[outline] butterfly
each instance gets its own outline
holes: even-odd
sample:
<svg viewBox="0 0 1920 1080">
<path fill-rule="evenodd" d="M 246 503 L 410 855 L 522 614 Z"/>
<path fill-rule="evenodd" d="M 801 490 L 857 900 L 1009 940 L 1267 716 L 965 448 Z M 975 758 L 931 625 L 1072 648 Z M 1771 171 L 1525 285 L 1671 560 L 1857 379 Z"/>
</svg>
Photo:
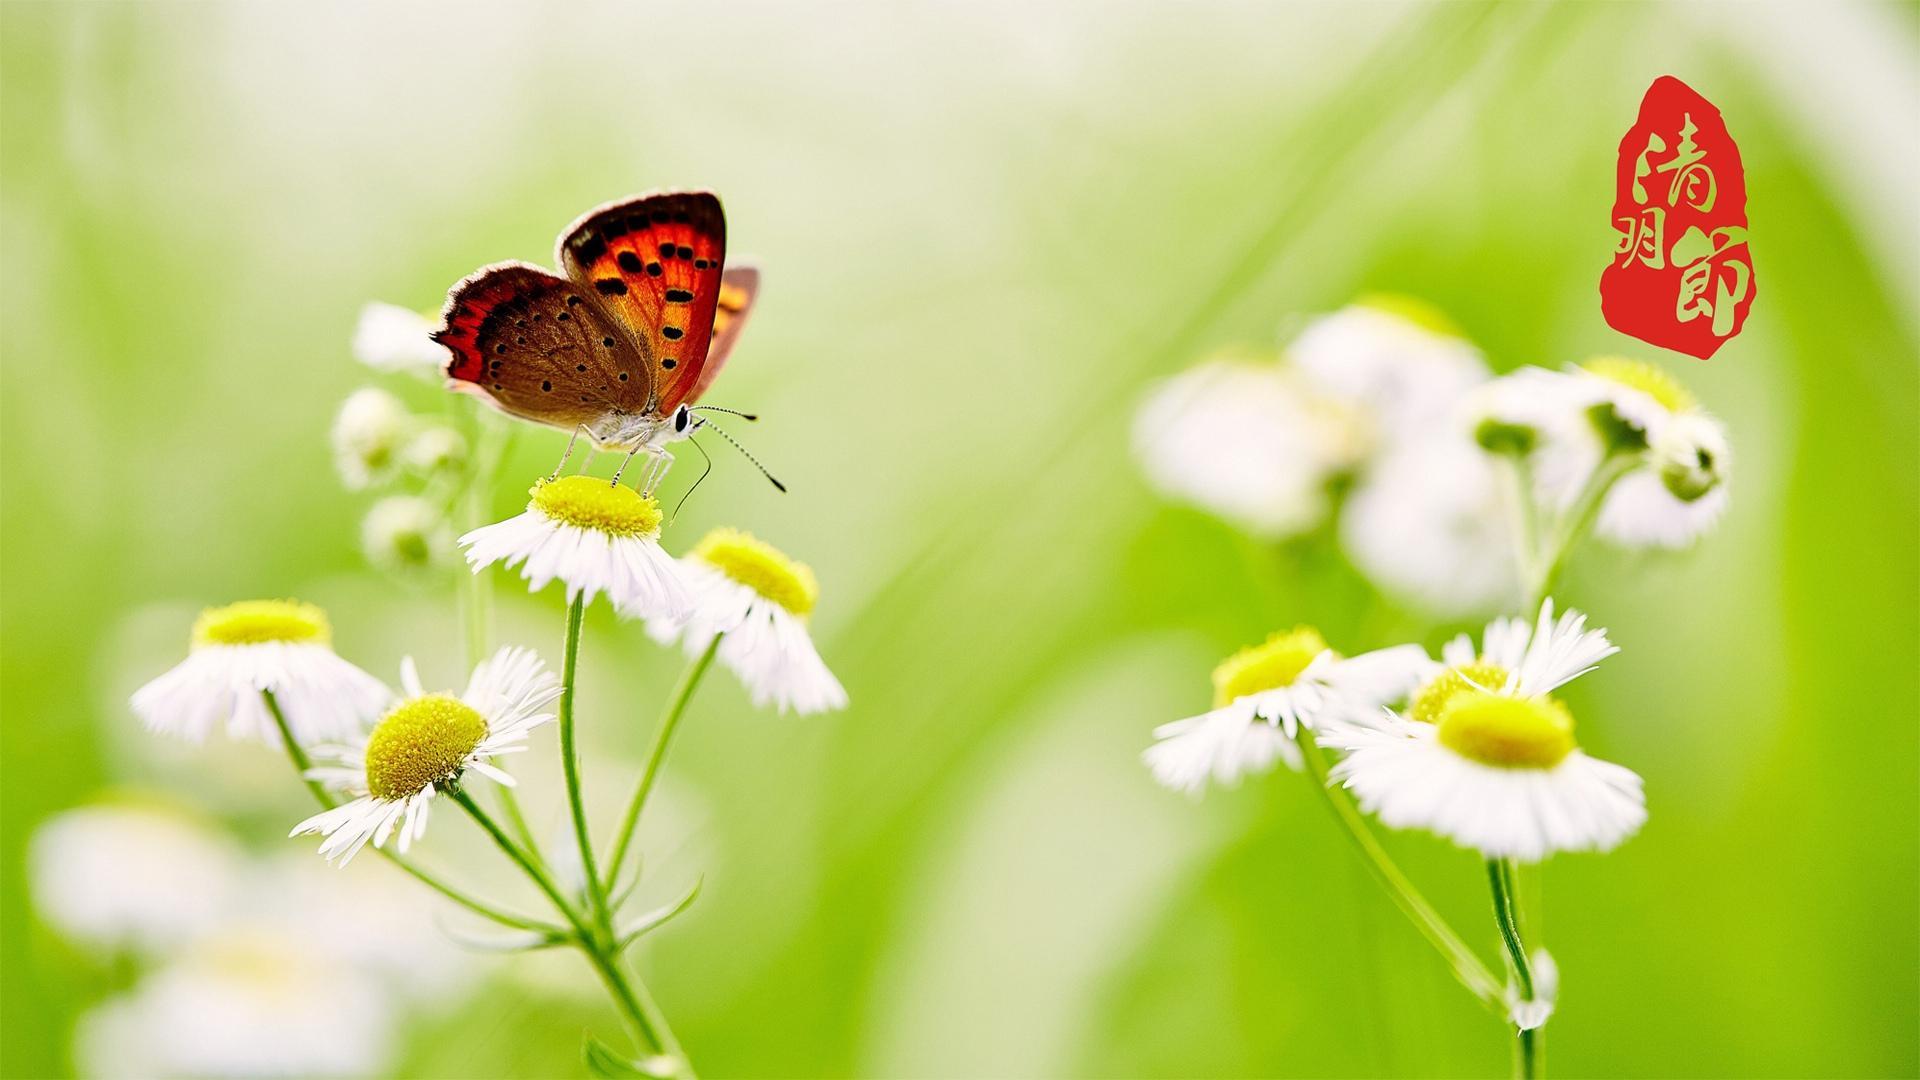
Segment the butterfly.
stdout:
<svg viewBox="0 0 1920 1080">
<path fill-rule="evenodd" d="M 692 409 L 725 364 L 759 291 L 759 272 L 753 267 L 725 268 L 725 218 L 719 199 L 709 192 L 662 192 L 631 197 L 591 209 L 561 232 L 555 249 L 560 275 L 526 262 L 510 261 L 484 266 L 452 287 L 433 338 L 451 353 L 444 369 L 449 388 L 476 395 L 508 415 L 572 432 L 566 453 L 583 430 L 599 449 L 648 454 L 655 460 L 642 489 L 650 492 L 673 458 L 664 446 L 702 426 Z"/>
</svg>

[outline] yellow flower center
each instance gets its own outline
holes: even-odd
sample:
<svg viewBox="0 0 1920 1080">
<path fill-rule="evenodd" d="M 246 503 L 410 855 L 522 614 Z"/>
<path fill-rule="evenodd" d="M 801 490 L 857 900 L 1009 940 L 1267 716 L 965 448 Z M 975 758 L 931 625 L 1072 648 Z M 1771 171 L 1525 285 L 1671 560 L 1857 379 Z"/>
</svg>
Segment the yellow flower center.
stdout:
<svg viewBox="0 0 1920 1080">
<path fill-rule="evenodd" d="M 1312 627 L 1303 625 L 1289 631 L 1275 633 L 1264 643 L 1242 649 L 1220 663 L 1213 671 L 1214 706 L 1218 708 L 1247 695 L 1291 685 L 1311 662 L 1329 647 L 1320 633 Z"/>
<path fill-rule="evenodd" d="M 626 486 L 613 484 L 582 474 L 541 482 L 530 490 L 531 500 L 528 508 L 539 512 L 556 522 L 619 537 L 653 538 L 657 536 L 662 515 L 657 502 Z"/>
<path fill-rule="evenodd" d="M 1688 411 L 1696 407 L 1696 400 L 1687 388 L 1666 371 L 1650 363 L 1616 356 L 1593 358 L 1580 366 L 1587 372 L 1615 383 L 1644 393 L 1670 412 L 1676 413 Z"/>
<path fill-rule="evenodd" d="M 1498 767 L 1548 769 L 1560 763 L 1575 748 L 1573 717 L 1563 704 L 1549 698 L 1520 698 L 1475 689 L 1456 694 L 1441 714 L 1438 726 L 1438 742 L 1470 760 Z"/>
<path fill-rule="evenodd" d="M 366 748 L 366 777 L 370 793 L 378 799 L 395 800 L 414 795 L 435 784 L 456 778 L 489 729 L 484 718 L 470 706 L 450 694 L 436 693 L 414 698 L 395 707 L 373 730 Z"/>
<path fill-rule="evenodd" d="M 330 624 L 323 610 L 314 605 L 293 600 L 251 600 L 203 610 L 193 626 L 192 640 L 195 647 L 210 645 L 243 645 L 275 642 L 331 644 Z"/>
<path fill-rule="evenodd" d="M 712 531 L 697 544 L 691 554 L 716 568 L 729 578 L 797 616 L 808 616 L 818 600 L 818 582 L 809 565 L 792 559 L 777 549 L 740 530 L 720 527 Z"/>
<path fill-rule="evenodd" d="M 1474 689 L 1500 690 L 1508 677 L 1508 672 L 1503 668 L 1483 660 L 1446 670 L 1418 690 L 1411 700 L 1407 714 L 1413 719 L 1429 723 L 1438 723 L 1440 716 L 1457 694 Z"/>
<path fill-rule="evenodd" d="M 1415 297 L 1392 293 L 1375 293 L 1361 296 L 1355 301 L 1356 305 L 1396 316 L 1420 328 L 1436 335 L 1465 339 L 1465 333 L 1444 311 L 1429 302 Z"/>
</svg>

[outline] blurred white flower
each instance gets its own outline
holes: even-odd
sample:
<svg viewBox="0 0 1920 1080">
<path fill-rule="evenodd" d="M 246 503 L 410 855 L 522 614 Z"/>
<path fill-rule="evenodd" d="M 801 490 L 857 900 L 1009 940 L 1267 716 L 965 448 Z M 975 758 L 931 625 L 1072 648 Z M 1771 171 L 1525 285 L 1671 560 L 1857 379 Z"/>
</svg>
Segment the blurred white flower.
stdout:
<svg viewBox="0 0 1920 1080">
<path fill-rule="evenodd" d="M 846 692 L 819 656 L 806 624 L 818 598 L 818 585 L 812 569 L 742 531 L 722 527 L 709 533 L 678 563 L 693 599 L 683 618 L 661 616 L 648 620 L 649 634 L 665 645 L 678 639 L 689 657 L 701 656 L 716 635 L 723 635 L 716 656 L 743 682 L 756 706 L 773 705 L 783 712 L 792 710 L 802 715 L 846 707 Z"/>
<path fill-rule="evenodd" d="M 1132 447 L 1150 486 L 1166 498 L 1193 505 L 1260 536 L 1278 539 L 1312 530 L 1328 513 L 1330 483 L 1360 458 L 1362 437 L 1347 408 L 1314 395 L 1297 376 L 1276 363 L 1223 358 L 1208 362 L 1161 383 L 1141 406 L 1133 424 Z"/>
<path fill-rule="evenodd" d="M 1445 654 L 1450 666 L 1414 694 L 1405 718 L 1389 713 L 1378 726 L 1327 727 L 1318 740 L 1346 754 L 1330 775 L 1354 792 L 1361 806 L 1392 827 L 1426 829 L 1486 855 L 1536 861 L 1560 850 L 1609 850 L 1637 831 L 1646 818 L 1640 778 L 1628 769 L 1587 756 L 1576 746 L 1572 713 L 1548 694 L 1616 651 L 1603 631 L 1586 629 L 1584 616 L 1571 610 L 1556 621 L 1549 599 L 1531 630 L 1520 620 L 1502 619 L 1489 626 L 1478 656 L 1465 638 L 1450 644 Z"/>
<path fill-rule="evenodd" d="M 404 467 L 416 474 L 429 477 L 439 472 L 459 472 L 467 462 L 468 447 L 465 438 L 455 429 L 442 425 L 431 425 L 420 430 L 407 441 L 401 453 L 401 462 Z"/>
<path fill-rule="evenodd" d="M 256 864 L 240 895 L 236 911 L 279 933 L 305 939 L 310 945 L 404 993 L 412 1004 L 426 1009 L 445 1009 L 458 1001 L 477 961 L 475 954 L 461 949 L 445 934 L 436 932 L 436 915 L 450 910 L 450 905 L 383 860 L 360 861 L 346 867 L 329 867 L 304 854 L 292 853 Z"/>
<path fill-rule="evenodd" d="M 382 498 L 371 507 L 362 524 L 362 549 L 369 561 L 381 568 L 399 573 L 444 568 L 457 563 L 451 525 L 439 505 L 417 496 L 397 495 Z"/>
<path fill-rule="evenodd" d="M 1510 501 L 1493 460 L 1458 431 L 1440 430 L 1423 439 L 1393 447 L 1366 472 L 1348 498 L 1341 523 L 1341 540 L 1356 567 L 1378 586 L 1430 614 L 1443 617 L 1471 615 L 1505 607 L 1517 599 L 1519 588 Z"/>
<path fill-rule="evenodd" d="M 76 1058 L 85 1075 L 107 1078 L 154 1078 L 359 1077 L 382 1071 L 391 1064 L 395 1010 L 377 983 L 328 952 L 293 936 L 242 928 L 201 939 L 174 961 L 144 978 L 131 992 L 110 1000 L 82 1017 L 76 1032 Z"/>
<path fill-rule="evenodd" d="M 1402 646 L 1343 659 L 1331 650 L 1317 630 L 1303 625 L 1240 651 L 1223 661 L 1213 672 L 1214 708 L 1209 712 L 1159 726 L 1154 732 L 1156 742 L 1143 753 L 1143 760 L 1161 785 L 1197 796 L 1209 782 L 1230 786 L 1246 775 L 1267 771 L 1277 759 L 1298 770 L 1302 762 L 1295 740 L 1300 730 L 1372 723 L 1383 704 L 1403 698 L 1413 686 L 1437 667 L 1418 646 Z"/>
<path fill-rule="evenodd" d="M 1616 357 L 1605 357 L 1585 362 L 1568 375 L 1574 399 L 1588 411 L 1594 422 L 1586 437 L 1569 442 L 1563 456 L 1542 473 L 1564 506 L 1599 462 L 1608 445 L 1626 442 L 1631 450 L 1644 451 L 1643 463 L 1620 478 L 1603 502 L 1595 529 L 1599 536 L 1625 547 L 1685 548 L 1712 528 L 1724 513 L 1729 499 L 1726 481 L 1731 462 L 1730 445 L 1722 423 L 1700 408 L 1691 393 L 1666 371 L 1649 363 Z"/>
<path fill-rule="evenodd" d="M 1310 322 L 1285 349 L 1288 360 L 1318 391 L 1345 403 L 1369 420 L 1382 447 L 1424 436 L 1451 420 L 1457 400 L 1489 376 L 1483 356 L 1442 313 L 1423 301 L 1403 296 L 1373 295 Z"/>
<path fill-rule="evenodd" d="M 498 561 L 509 567 L 521 564 L 531 592 L 539 590 L 557 578 L 566 584 L 569 602 L 583 595 L 588 603 L 603 591 L 620 611 L 644 617 L 677 617 L 687 611 L 691 600 L 675 562 L 659 545 L 662 516 L 656 501 L 627 487 L 581 474 L 536 483 L 526 510 L 517 516 L 466 533 L 459 540 L 475 573 Z"/>
<path fill-rule="evenodd" d="M 150 730 L 199 741 L 217 724 L 224 724 L 228 736 L 279 745 L 280 733 L 262 695 L 271 691 L 298 743 L 350 738 L 391 699 L 391 691 L 377 679 L 337 656 L 331 648 L 331 626 L 320 607 L 291 600 L 255 600 L 204 610 L 193 627 L 190 656 L 141 688 L 131 697 L 131 708 Z"/>
<path fill-rule="evenodd" d="M 1580 414 L 1588 402 L 1564 374 L 1528 365 L 1475 387 L 1463 400 L 1463 423 L 1452 425 L 1488 453 L 1525 456 L 1575 437 L 1591 438 L 1591 429 L 1586 418 Z"/>
<path fill-rule="evenodd" d="M 319 764 L 307 776 L 358 798 L 310 817 L 295 826 L 289 836 L 317 833 L 326 838 L 318 851 L 330 862 L 348 863 L 370 840 L 377 849 L 397 834 L 397 848 L 403 852 L 424 833 L 433 797 L 470 770 L 512 787 L 513 777 L 489 763 L 495 756 L 524 751 L 530 731 L 555 717 L 542 711 L 562 695 L 559 682 L 531 649 L 504 648 L 475 668 L 465 693 L 425 692 L 411 657 L 402 662 L 403 697 L 357 747 L 318 747 L 312 756 Z"/>
<path fill-rule="evenodd" d="M 405 308 L 381 302 L 370 302 L 363 307 L 353 336 L 352 351 L 357 360 L 375 370 L 384 373 L 402 372 L 437 380 L 449 356 L 446 350 L 430 338 L 438 320 Z"/>
<path fill-rule="evenodd" d="M 331 430 L 331 441 L 336 467 L 343 482 L 350 490 L 361 490 L 385 480 L 392 472 L 412 421 L 403 403 L 388 391 L 367 386 L 352 393 L 341 405 Z"/>
<path fill-rule="evenodd" d="M 42 919 L 72 942 L 103 950 L 127 948 L 149 953 L 173 948 L 213 928 L 222 920 L 242 880 L 241 852 L 227 836 L 193 818 L 188 811 L 156 802 L 126 801 L 83 806 L 51 817 L 34 831 L 28 850 L 29 879 L 35 906 Z"/>
</svg>

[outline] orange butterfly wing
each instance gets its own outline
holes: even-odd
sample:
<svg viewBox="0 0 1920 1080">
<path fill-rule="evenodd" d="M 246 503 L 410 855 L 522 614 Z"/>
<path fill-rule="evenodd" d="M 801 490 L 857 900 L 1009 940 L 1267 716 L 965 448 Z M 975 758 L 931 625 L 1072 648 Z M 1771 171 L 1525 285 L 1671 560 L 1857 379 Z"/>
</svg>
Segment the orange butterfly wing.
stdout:
<svg viewBox="0 0 1920 1080">
<path fill-rule="evenodd" d="M 717 303 L 712 335 L 706 361 L 692 390 L 685 400 L 690 404 L 697 402 L 721 371 L 741 333 L 759 292 L 760 272 L 756 266 L 747 265 L 725 268 Z"/>
<path fill-rule="evenodd" d="M 702 381 L 721 291 L 725 250 L 725 220 L 719 199 L 708 192 L 677 192 L 646 195 L 605 205 L 586 214 L 561 234 L 556 259 L 563 273 L 591 292 L 599 306 L 621 322 L 650 365 L 648 414 L 663 416 L 693 398 Z"/>
</svg>

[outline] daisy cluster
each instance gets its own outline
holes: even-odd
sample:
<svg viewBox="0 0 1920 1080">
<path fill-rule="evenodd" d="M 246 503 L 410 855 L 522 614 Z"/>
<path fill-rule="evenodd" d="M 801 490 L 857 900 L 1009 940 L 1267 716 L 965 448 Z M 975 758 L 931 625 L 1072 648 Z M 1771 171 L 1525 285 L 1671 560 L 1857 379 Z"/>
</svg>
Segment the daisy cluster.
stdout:
<svg viewBox="0 0 1920 1080">
<path fill-rule="evenodd" d="M 1594 532 L 1624 547 L 1683 548 L 1712 528 L 1726 508 L 1730 452 L 1725 430 L 1669 373 L 1647 362 L 1609 356 L 1555 369 L 1529 366 L 1496 378 L 1482 354 L 1446 316 L 1416 299 L 1374 295 L 1310 322 L 1277 353 L 1229 352 L 1160 383 L 1136 413 L 1132 445 L 1147 483 L 1166 498 L 1197 507 L 1262 539 L 1284 539 L 1309 533 L 1332 519 L 1353 563 L 1382 589 L 1435 616 L 1460 617 L 1511 608 L 1526 592 L 1515 514 L 1550 520 L 1577 512 L 1580 494 L 1598 480 L 1606 484 Z M 1527 505 L 1519 506 L 1501 471 L 1524 466 Z"/>
<path fill-rule="evenodd" d="M 1443 618 L 1527 605 L 1527 617 L 1494 619 L 1478 640 L 1460 634 L 1434 656 L 1415 643 L 1346 656 L 1311 626 L 1296 626 L 1227 657 L 1214 671 L 1211 709 L 1158 726 L 1143 761 L 1160 784 L 1191 795 L 1284 765 L 1310 772 L 1384 885 L 1477 997 L 1502 1007 L 1518 1034 L 1517 1061 L 1531 1070 L 1538 1047 L 1529 1034 L 1549 1019 L 1560 976 L 1549 954 L 1525 947 L 1515 868 L 1563 852 L 1607 852 L 1638 832 L 1647 816 L 1640 777 L 1582 750 L 1575 715 L 1559 691 L 1619 650 L 1578 611 L 1557 612 L 1549 591 L 1567 557 L 1588 533 L 1624 547 L 1682 548 L 1710 530 L 1726 509 L 1730 452 L 1725 430 L 1669 372 L 1643 361 L 1606 356 L 1556 370 L 1529 366 L 1496 378 L 1459 329 L 1426 305 L 1401 298 L 1370 298 L 1311 323 L 1276 357 L 1218 357 L 1161 385 L 1137 415 L 1133 443 L 1149 482 L 1166 496 L 1198 506 L 1262 538 L 1291 538 L 1333 520 L 1353 563 L 1383 590 Z M 1504 988 L 1375 841 L 1367 816 L 1390 828 L 1428 831 L 1484 858 L 1511 981 Z"/>
<path fill-rule="evenodd" d="M 1499 619 L 1488 625 L 1478 647 L 1466 634 L 1448 642 L 1437 661 L 1416 644 L 1342 657 L 1310 626 L 1282 633 L 1225 659 L 1214 671 L 1214 708 L 1159 727 L 1143 759 L 1158 781 L 1170 788 L 1197 795 L 1210 784 L 1230 785 L 1281 762 L 1300 770 L 1303 739 L 1341 755 L 1330 778 L 1354 792 L 1361 806 L 1391 827 L 1425 829 L 1490 857 L 1535 862 L 1557 851 L 1608 850 L 1634 833 L 1645 819 L 1640 779 L 1623 767 L 1589 757 L 1577 746 L 1573 713 L 1553 694 L 1617 651 L 1603 630 L 1587 627 L 1585 615 L 1571 610 L 1556 618 L 1550 599 L 1533 620 Z"/>
<path fill-rule="evenodd" d="M 398 692 L 333 653 L 330 622 L 319 608 L 297 600 L 245 601 L 201 614 L 188 658 L 135 693 L 131 706 L 151 730 L 199 740 L 216 727 L 233 737 L 278 744 L 289 738 L 315 761 L 306 777 L 349 798 L 297 824 L 293 834 L 321 834 L 323 856 L 344 865 L 368 844 L 405 851 L 424 833 L 433 801 L 474 774 L 511 787 L 515 779 L 495 759 L 527 750 L 530 733 L 553 720 L 562 684 L 533 651 L 506 647 L 476 667 L 463 690 L 429 690 L 411 658 L 402 660 Z M 576 476 L 537 486 L 527 512 L 463 537 L 476 572 L 497 561 L 519 566 L 535 589 L 559 580 L 572 600 L 604 595 L 623 612 L 646 620 L 650 636 L 700 657 L 709 650 L 741 679 L 755 704 L 805 714 L 845 707 L 847 696 L 814 647 L 806 626 L 819 592 L 812 569 L 738 530 L 718 529 L 678 561 L 658 547 L 659 511 L 650 498 L 598 479 Z"/>
</svg>

